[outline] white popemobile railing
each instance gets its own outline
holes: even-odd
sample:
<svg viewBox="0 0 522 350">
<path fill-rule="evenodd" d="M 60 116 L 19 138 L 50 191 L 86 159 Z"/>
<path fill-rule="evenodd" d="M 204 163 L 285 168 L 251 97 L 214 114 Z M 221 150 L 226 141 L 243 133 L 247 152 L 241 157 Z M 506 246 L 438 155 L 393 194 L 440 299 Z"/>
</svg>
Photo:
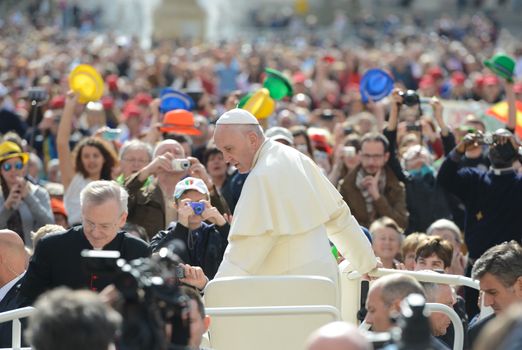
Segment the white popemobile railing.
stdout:
<svg viewBox="0 0 522 350">
<path fill-rule="evenodd" d="M 21 348 L 21 324 L 20 319 L 25 318 L 31 315 L 35 310 L 33 307 L 26 307 L 0 313 L 0 323 L 12 321 L 12 347 L 8 349 L 20 350 L 31 349 L 29 348 Z"/>
<path fill-rule="evenodd" d="M 352 272 L 348 273 L 341 273 L 342 309 L 341 311 L 343 320 L 357 324 L 357 312 L 360 306 L 361 290 L 361 274 L 357 272 Z M 390 274 L 400 273 L 408 275 L 413 277 L 420 282 L 428 282 L 452 285 L 457 286 L 465 286 L 479 290 L 479 282 L 468 277 L 454 275 L 431 273 L 418 271 L 398 270 L 380 268 L 368 274 L 372 277 L 379 277 Z M 455 331 L 455 335 L 453 347 L 454 350 L 463 350 L 464 332 L 460 319 L 454 310 L 443 304 L 431 303 L 426 303 L 428 312 L 442 312 L 447 314 L 453 324 Z M 364 322 L 361 328 L 365 328 Z M 341 270 L 344 265 L 340 265 Z M 345 292 L 350 290 L 350 293 Z"/>
<path fill-rule="evenodd" d="M 235 305 L 231 307 L 217 307 L 213 304 L 207 311 L 215 316 L 242 316 L 250 315 L 267 316 L 309 314 L 327 314 L 331 320 L 340 319 L 357 325 L 356 314 L 360 307 L 361 291 L 361 274 L 356 272 L 341 273 L 340 283 L 341 291 L 340 318 L 338 308 L 334 307 L 336 297 L 329 296 L 328 302 L 322 302 L 318 305 L 314 303 L 310 305 L 289 305 L 285 301 L 283 305 L 273 306 L 266 305 L 262 308 L 258 305 Z M 422 282 L 429 282 L 460 286 L 465 286 L 479 290 L 479 282 L 467 277 L 454 275 L 436 274 L 412 271 L 386 269 L 380 268 L 369 274 L 373 277 L 378 277 L 393 273 L 400 273 L 409 275 Z M 12 321 L 13 332 L 12 337 L 12 349 L 29 349 L 21 347 L 21 326 L 20 319 L 28 316 L 35 310 L 32 306 L 0 313 L 0 323 Z M 464 336 L 461 322 L 454 310 L 445 305 L 432 303 L 427 303 L 427 311 L 432 312 L 442 312 L 448 315 L 453 324 L 455 331 L 454 350 L 462 350 Z M 251 284 L 259 290 L 259 284 L 271 278 L 278 283 L 285 277 L 281 276 L 262 276 L 258 277 L 243 277 L 238 280 L 249 280 L 253 283 L 247 283 L 244 287 Z M 309 276 L 287 276 L 298 281 L 304 279 Z M 321 282 L 317 276 L 310 276 L 310 282 Z M 300 288 L 300 295 L 309 288 Z M 220 285 L 219 280 L 213 280 L 213 284 Z M 238 292 L 244 288 L 239 288 Z"/>
</svg>

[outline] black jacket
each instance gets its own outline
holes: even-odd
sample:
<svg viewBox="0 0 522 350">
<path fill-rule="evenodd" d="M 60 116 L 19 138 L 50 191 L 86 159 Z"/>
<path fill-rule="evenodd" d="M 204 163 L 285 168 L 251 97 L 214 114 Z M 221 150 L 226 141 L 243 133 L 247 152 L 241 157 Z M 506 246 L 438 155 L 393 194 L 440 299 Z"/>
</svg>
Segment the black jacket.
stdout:
<svg viewBox="0 0 522 350">
<path fill-rule="evenodd" d="M 80 289 L 87 288 L 99 292 L 113 281 L 114 275 L 110 274 L 106 275 L 91 271 L 82 264 L 81 251 L 87 249 L 94 249 L 85 236 L 81 225 L 72 228 L 65 232 L 44 237 L 38 243 L 30 262 L 20 290 L 21 296 L 25 299 L 24 304 L 33 304 L 37 297 L 47 290 L 60 286 L 64 286 L 74 289 Z M 115 238 L 102 249 L 119 251 L 122 259 L 131 260 L 149 256 L 150 252 L 147 243 L 125 232 L 118 232 Z"/>
<path fill-rule="evenodd" d="M 421 177 L 410 176 L 405 183 L 406 189 L 406 201 L 409 214 L 409 221 L 406 234 L 414 232 L 425 232 L 430 225 L 435 221 L 442 218 L 452 219 L 449 203 L 446 191 L 437 184 L 434 174 L 427 174 Z"/>
<path fill-rule="evenodd" d="M 12 287 L 0 302 L 0 313 L 13 310 L 22 307 L 20 298 L 17 297 L 23 278 L 22 278 Z M 12 343 L 12 322 L 5 322 L 0 324 L 0 348 L 10 348 Z M 26 319 L 22 319 L 21 322 L 25 327 Z M 22 345 L 26 345 L 24 342 Z"/>
<path fill-rule="evenodd" d="M 210 279 L 214 277 L 223 258 L 224 252 L 228 242 L 228 235 L 230 228 L 228 222 L 223 226 L 212 225 L 202 222 L 201 226 L 197 230 L 191 231 L 186 227 L 180 224 L 173 223 L 165 230 L 159 232 L 151 239 L 150 246 L 153 251 L 156 251 L 163 247 L 168 246 L 170 242 L 176 239 L 182 241 L 186 249 L 174 252 L 181 258 L 184 263 L 195 266 L 200 266 L 203 270 L 206 276 Z"/>
</svg>

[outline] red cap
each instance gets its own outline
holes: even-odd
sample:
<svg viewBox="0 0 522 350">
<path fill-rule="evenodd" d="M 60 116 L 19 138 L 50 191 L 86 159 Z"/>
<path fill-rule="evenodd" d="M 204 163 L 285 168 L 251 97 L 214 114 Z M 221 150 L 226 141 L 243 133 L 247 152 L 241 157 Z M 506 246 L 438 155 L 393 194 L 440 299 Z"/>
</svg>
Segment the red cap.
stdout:
<svg viewBox="0 0 522 350">
<path fill-rule="evenodd" d="M 432 87 L 435 85 L 435 82 L 431 75 L 426 75 L 422 77 L 419 83 L 419 88 L 423 89 L 427 88 Z"/>
<path fill-rule="evenodd" d="M 428 69 L 427 74 L 432 78 L 436 80 L 437 79 L 443 78 L 443 72 L 440 66 L 435 66 Z"/>
<path fill-rule="evenodd" d="M 484 76 L 480 75 L 478 75 L 474 80 L 474 85 L 478 87 L 482 87 L 484 84 Z"/>
<path fill-rule="evenodd" d="M 305 83 L 304 82 L 306 81 L 306 77 L 304 73 L 300 72 L 297 72 L 293 74 L 292 79 L 295 84 Z"/>
<path fill-rule="evenodd" d="M 310 138 L 313 143 L 315 148 L 320 151 L 326 152 L 330 156 L 333 152 L 332 148 L 327 141 L 326 137 L 325 135 L 317 134 L 312 134 L 314 135 L 310 135 Z"/>
<path fill-rule="evenodd" d="M 109 91 L 114 91 L 118 90 L 118 79 L 119 77 L 115 74 L 111 74 L 106 77 L 106 81 Z"/>
<path fill-rule="evenodd" d="M 49 103 L 49 108 L 53 110 L 56 109 L 60 109 L 64 108 L 65 102 L 65 96 L 63 95 L 57 95 L 52 98 Z"/>
<path fill-rule="evenodd" d="M 329 55 L 326 55 L 322 57 L 322 61 L 326 63 L 331 64 L 335 62 L 336 60 L 333 56 Z"/>
<path fill-rule="evenodd" d="M 454 71 L 451 76 L 451 80 L 454 85 L 461 85 L 465 83 L 466 78 L 465 74 L 459 71 Z"/>
<path fill-rule="evenodd" d="M 104 96 L 103 98 L 102 96 L 101 102 L 104 109 L 107 110 L 112 109 L 114 106 L 114 99 L 110 96 Z"/>
<path fill-rule="evenodd" d="M 142 93 L 139 93 L 135 96 L 134 101 L 137 105 L 148 106 L 152 101 L 152 96 L 146 93 L 140 92 Z"/>
<path fill-rule="evenodd" d="M 67 219 L 67 213 L 62 200 L 52 197 L 51 200 L 51 206 L 53 214 L 60 214 L 66 217 Z"/>
<path fill-rule="evenodd" d="M 483 84 L 486 85 L 495 85 L 499 84 L 499 80 L 497 76 L 493 75 L 485 75 L 483 79 Z"/>
<path fill-rule="evenodd" d="M 127 103 L 123 109 L 123 112 L 122 112 L 125 119 L 127 119 L 131 117 L 140 117 L 141 115 L 141 111 L 140 109 L 135 103 L 131 102 L 129 103 Z"/>
</svg>

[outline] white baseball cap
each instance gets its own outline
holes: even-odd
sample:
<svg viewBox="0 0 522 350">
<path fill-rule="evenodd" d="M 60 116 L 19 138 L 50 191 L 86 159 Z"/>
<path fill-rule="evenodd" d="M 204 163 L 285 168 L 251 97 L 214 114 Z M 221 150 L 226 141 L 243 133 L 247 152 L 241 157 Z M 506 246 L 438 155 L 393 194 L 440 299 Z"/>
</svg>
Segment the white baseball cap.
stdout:
<svg viewBox="0 0 522 350">
<path fill-rule="evenodd" d="M 191 177 L 187 177 L 177 183 L 174 191 L 174 195 L 175 199 L 179 199 L 183 194 L 185 192 L 189 190 L 195 190 L 203 194 L 209 195 L 209 191 L 204 181 L 198 178 Z"/>
</svg>

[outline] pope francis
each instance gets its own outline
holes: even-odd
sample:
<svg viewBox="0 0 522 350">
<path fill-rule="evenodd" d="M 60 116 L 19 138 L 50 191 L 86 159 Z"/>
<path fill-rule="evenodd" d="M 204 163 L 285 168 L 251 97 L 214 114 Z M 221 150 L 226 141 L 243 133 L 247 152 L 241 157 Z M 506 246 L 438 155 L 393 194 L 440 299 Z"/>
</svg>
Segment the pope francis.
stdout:
<svg viewBox="0 0 522 350">
<path fill-rule="evenodd" d="M 214 141 L 218 149 L 222 151 L 226 161 L 243 173 L 249 172 L 236 207 L 229 235 L 229 243 L 216 277 L 251 275 L 318 275 L 327 277 L 338 283 L 338 271 L 336 262 L 330 251 L 329 239 L 335 244 L 340 252 L 350 263 L 352 269 L 365 273 L 376 267 L 377 262 L 369 242 L 342 197 L 311 159 L 293 148 L 266 138 L 256 118 L 246 110 L 232 109 L 221 116 L 216 123 Z"/>
</svg>

